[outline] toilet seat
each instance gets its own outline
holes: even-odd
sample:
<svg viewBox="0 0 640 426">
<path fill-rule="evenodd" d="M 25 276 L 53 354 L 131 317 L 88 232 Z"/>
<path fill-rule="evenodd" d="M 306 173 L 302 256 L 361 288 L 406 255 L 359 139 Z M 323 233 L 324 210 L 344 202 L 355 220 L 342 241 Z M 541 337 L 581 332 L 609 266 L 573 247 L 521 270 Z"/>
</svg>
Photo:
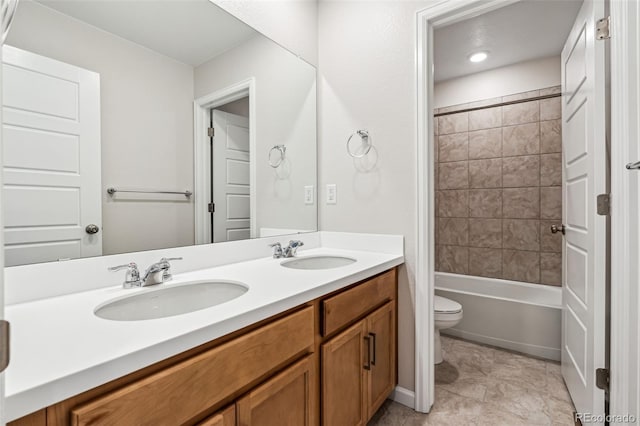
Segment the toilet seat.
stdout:
<svg viewBox="0 0 640 426">
<path fill-rule="evenodd" d="M 459 303 L 441 296 L 436 295 L 434 302 L 434 310 L 437 315 L 441 313 L 446 314 L 453 314 L 458 313 L 462 311 L 462 305 Z"/>
</svg>

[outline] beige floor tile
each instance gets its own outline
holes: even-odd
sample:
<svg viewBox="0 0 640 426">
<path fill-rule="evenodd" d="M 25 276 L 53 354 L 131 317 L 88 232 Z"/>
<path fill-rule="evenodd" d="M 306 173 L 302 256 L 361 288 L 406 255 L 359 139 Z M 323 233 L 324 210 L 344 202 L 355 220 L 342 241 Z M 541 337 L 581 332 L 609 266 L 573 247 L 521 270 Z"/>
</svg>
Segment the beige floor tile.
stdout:
<svg viewBox="0 0 640 426">
<path fill-rule="evenodd" d="M 559 363 L 546 361 L 454 338 L 443 336 L 442 341 L 444 362 L 436 366 L 436 392 L 434 405 L 430 414 L 418 413 L 395 402 L 387 401 L 369 423 L 370 426 L 468 426 L 479 425 L 504 426 L 535 425 L 572 426 L 574 409 L 562 377 Z"/>
</svg>

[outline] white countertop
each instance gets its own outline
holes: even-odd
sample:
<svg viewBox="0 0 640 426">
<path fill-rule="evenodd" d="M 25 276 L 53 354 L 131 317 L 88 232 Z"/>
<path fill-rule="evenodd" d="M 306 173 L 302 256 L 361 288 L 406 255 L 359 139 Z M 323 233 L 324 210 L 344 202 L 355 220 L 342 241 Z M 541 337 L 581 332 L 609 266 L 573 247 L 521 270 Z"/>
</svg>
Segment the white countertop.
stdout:
<svg viewBox="0 0 640 426">
<path fill-rule="evenodd" d="M 236 299 L 213 307 L 177 316 L 143 321 L 114 321 L 98 318 L 93 312 L 96 306 L 116 297 L 152 290 L 147 288 L 125 290 L 120 286 L 108 287 L 6 306 L 5 315 L 11 324 L 11 361 L 6 373 L 6 419 L 10 421 L 202 344 L 396 266 L 404 262 L 403 254 L 394 254 L 331 248 L 316 248 L 300 252 L 300 257 L 323 254 L 339 255 L 356 258 L 358 262 L 338 268 L 323 270 L 298 270 L 281 267 L 279 259 L 263 258 L 174 275 L 173 281 L 160 285 L 165 286 L 198 280 L 231 280 L 249 285 L 249 291 Z"/>
</svg>

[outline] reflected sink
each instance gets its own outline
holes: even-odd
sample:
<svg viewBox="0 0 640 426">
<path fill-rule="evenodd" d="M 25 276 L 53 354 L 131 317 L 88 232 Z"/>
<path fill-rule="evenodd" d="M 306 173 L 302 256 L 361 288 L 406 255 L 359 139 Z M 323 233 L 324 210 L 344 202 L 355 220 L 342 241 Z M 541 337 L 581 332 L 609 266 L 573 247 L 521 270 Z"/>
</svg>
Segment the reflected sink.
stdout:
<svg viewBox="0 0 640 426">
<path fill-rule="evenodd" d="M 325 256 L 321 255 L 319 256 L 312 256 L 290 259 L 292 260 L 286 260 L 281 263 L 281 266 L 294 269 L 311 270 L 331 269 L 345 266 L 356 262 L 356 259 L 339 256 Z"/>
<path fill-rule="evenodd" d="M 155 319 L 179 315 L 204 309 L 230 301 L 248 292 L 248 286 L 242 284 L 224 281 L 202 281 L 165 286 L 161 283 L 157 289 L 119 298 L 100 305 L 94 310 L 95 315 L 101 318 L 118 321 L 133 321 Z"/>
</svg>

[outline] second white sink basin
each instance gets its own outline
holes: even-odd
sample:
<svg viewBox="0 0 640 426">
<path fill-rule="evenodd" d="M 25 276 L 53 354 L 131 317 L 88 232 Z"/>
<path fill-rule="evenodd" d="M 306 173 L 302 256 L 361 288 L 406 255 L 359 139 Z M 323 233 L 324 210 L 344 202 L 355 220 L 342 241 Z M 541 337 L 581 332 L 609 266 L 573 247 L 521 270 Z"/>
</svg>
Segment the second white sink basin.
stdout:
<svg viewBox="0 0 640 426">
<path fill-rule="evenodd" d="M 318 255 L 320 256 L 312 256 L 290 259 L 292 260 L 286 260 L 281 263 L 281 266 L 294 269 L 313 270 L 331 269 L 349 265 L 356 262 L 356 259 L 340 256 Z"/>
<path fill-rule="evenodd" d="M 238 283 L 223 281 L 205 281 L 171 285 L 163 287 L 161 283 L 156 289 L 112 300 L 96 307 L 94 314 L 100 318 L 119 321 L 133 321 L 163 318 L 192 312 L 221 304 L 239 297 L 248 291 L 248 286 Z"/>
</svg>

